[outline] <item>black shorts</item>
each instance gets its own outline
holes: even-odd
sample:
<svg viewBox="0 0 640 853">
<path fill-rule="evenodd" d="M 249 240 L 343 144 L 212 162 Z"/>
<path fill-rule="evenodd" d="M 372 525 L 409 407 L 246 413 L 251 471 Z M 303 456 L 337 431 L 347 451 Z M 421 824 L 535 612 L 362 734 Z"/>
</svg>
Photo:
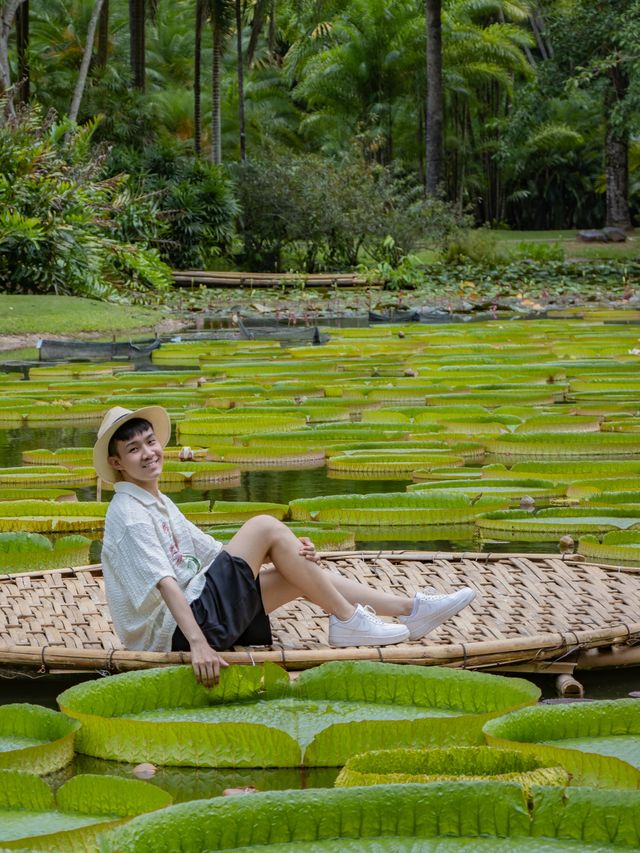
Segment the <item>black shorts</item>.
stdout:
<svg viewBox="0 0 640 853">
<path fill-rule="evenodd" d="M 246 560 L 222 550 L 206 571 L 204 588 L 201 594 L 190 606 L 196 620 L 210 646 L 220 652 L 236 645 L 271 645 L 272 639 L 270 623 L 262 602 L 259 577 L 255 577 Z M 189 651 L 190 645 L 178 625 L 172 637 L 172 651 Z"/>
</svg>

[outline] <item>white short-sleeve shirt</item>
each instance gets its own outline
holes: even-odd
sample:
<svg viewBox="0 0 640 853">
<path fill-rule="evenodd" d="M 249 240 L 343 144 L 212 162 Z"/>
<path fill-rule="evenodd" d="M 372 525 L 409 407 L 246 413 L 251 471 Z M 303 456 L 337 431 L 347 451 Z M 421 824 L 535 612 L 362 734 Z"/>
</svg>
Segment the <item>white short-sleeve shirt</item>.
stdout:
<svg viewBox="0 0 640 853">
<path fill-rule="evenodd" d="M 169 652 L 176 623 L 157 586 L 163 577 L 175 578 L 188 603 L 197 599 L 204 587 L 206 570 L 222 548 L 222 544 L 187 520 L 173 502 L 163 494 L 156 497 L 146 490 L 130 482 L 117 482 L 115 486 L 115 494 L 107 511 L 102 552 L 102 564 L 107 600 L 117 635 L 126 649 Z"/>
</svg>

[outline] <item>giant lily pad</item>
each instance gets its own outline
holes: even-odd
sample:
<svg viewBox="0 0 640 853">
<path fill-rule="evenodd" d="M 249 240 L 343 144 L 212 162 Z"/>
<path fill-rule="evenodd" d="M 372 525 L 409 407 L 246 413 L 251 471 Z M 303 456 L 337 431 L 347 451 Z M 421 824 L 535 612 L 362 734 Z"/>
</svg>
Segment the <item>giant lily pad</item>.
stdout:
<svg viewBox="0 0 640 853">
<path fill-rule="evenodd" d="M 413 483 L 406 487 L 407 491 L 413 492 L 418 491 L 426 492 L 436 490 L 445 490 L 452 493 L 463 493 L 471 497 L 482 495 L 500 495 L 513 499 L 520 499 L 523 495 L 535 496 L 540 499 L 560 496 L 565 494 L 564 487 L 553 482 L 540 479 L 510 479 L 500 478 L 494 479 L 478 477 L 470 480 L 461 479 L 453 481 L 434 479 L 430 481 Z"/>
<path fill-rule="evenodd" d="M 15 703 L 0 706 L 0 768 L 4 770 L 15 769 L 29 770 L 34 773 L 46 774 L 62 768 L 72 760 L 74 752 L 74 739 L 79 726 L 78 722 L 50 709 L 26 703 Z"/>
<path fill-rule="evenodd" d="M 243 521 L 261 514 L 265 514 L 281 520 L 288 514 L 288 505 L 282 504 L 265 502 L 215 501 L 211 509 L 190 511 L 186 511 L 182 505 L 183 511 L 191 521 L 201 526 L 205 525 L 226 524 Z"/>
<path fill-rule="evenodd" d="M 196 682 L 190 667 L 129 673 L 72 687 L 59 696 L 60 708 L 83 723 L 77 747 L 80 752 L 100 757 L 135 762 L 145 760 L 161 764 L 229 767 L 266 766 L 340 766 L 351 754 L 378 746 L 404 746 L 481 743 L 481 724 L 502 711 L 536 701 L 540 691 L 527 681 L 433 667 L 427 668 L 366 663 L 334 662 L 303 673 L 295 683 L 290 683 L 287 674 L 273 664 L 262 667 L 233 667 L 222 671 L 220 685 L 210 692 Z"/>
<path fill-rule="evenodd" d="M 316 524 L 306 524 L 295 522 L 286 522 L 286 526 L 298 537 L 307 537 L 311 539 L 318 550 L 339 550 L 352 549 L 355 545 L 355 538 L 353 529 L 345 530 L 328 525 Z M 205 527 L 208 532 L 221 542 L 228 542 L 241 526 L 237 523 L 230 525 Z"/>
<path fill-rule="evenodd" d="M 533 785 L 567 785 L 570 781 L 570 774 L 559 765 L 554 766 L 538 758 L 515 750 L 480 747 L 453 747 L 447 748 L 378 750 L 351 756 L 336 779 L 336 787 L 346 787 L 398 783 L 430 783 L 444 781 L 486 781 L 490 780 L 515 782 L 528 789 Z"/>
<path fill-rule="evenodd" d="M 519 749 L 547 760 L 558 763 L 570 770 L 579 784 L 621 787 L 640 787 L 640 703 L 636 700 L 607 700 L 551 706 L 543 706 L 527 709 L 490 721 L 485 725 L 484 732 L 489 743 L 509 748 Z"/>
<path fill-rule="evenodd" d="M 0 486 L 31 486 L 35 488 L 53 485 L 74 486 L 91 485 L 95 483 L 96 473 L 93 468 L 83 468 L 67 469 L 61 466 L 26 466 L 11 468 L 0 468 Z"/>
<path fill-rule="evenodd" d="M 411 476 L 412 472 L 417 469 L 446 466 L 464 465 L 464 457 L 450 454 L 438 449 L 432 450 L 403 452 L 378 450 L 377 452 L 358 452 L 330 457 L 327 463 L 327 468 L 333 472 L 345 472 L 351 477 L 355 477 L 359 474 L 394 474 L 396 479 L 405 479 Z"/>
<path fill-rule="evenodd" d="M 488 512 L 476 519 L 475 524 L 483 537 L 499 538 L 509 540 L 523 540 L 550 541 L 564 534 L 577 535 L 584 533 L 594 533 L 640 526 L 640 509 L 636 507 L 621 508 L 601 507 L 578 507 L 574 508 L 556 508 L 542 509 L 535 513 L 519 510 Z"/>
<path fill-rule="evenodd" d="M 303 498 L 292 501 L 289 506 L 292 520 L 311 520 L 344 525 L 380 526 L 427 525 L 448 525 L 468 523 L 481 513 L 509 505 L 509 499 L 498 496 L 482 496 L 476 500 L 465 495 L 438 491 L 428 492 L 417 491 L 359 495 L 355 494 L 319 496 L 314 498 Z"/>
<path fill-rule="evenodd" d="M 640 436 L 630 433 L 598 432 L 576 433 L 566 433 L 510 434 L 486 440 L 486 449 L 493 453 L 512 456 L 546 457 L 605 456 L 612 456 L 640 452 Z"/>
<path fill-rule="evenodd" d="M 5 572 L 34 571 L 72 566 L 84 565 L 88 563 L 91 540 L 86 537 L 78 535 L 60 537 L 53 542 L 41 534 L 18 532 L 8 533 L 0 533 L 0 573 Z"/>
<path fill-rule="evenodd" d="M 482 468 L 482 476 L 491 478 L 540 477 L 558 482 L 571 482 L 586 480 L 628 477 L 634 474 L 640 474 L 640 461 L 635 460 L 597 459 L 588 460 L 540 461 L 518 462 L 509 469 L 500 464 L 487 465 Z"/>
<path fill-rule="evenodd" d="M 640 563 L 640 531 L 636 530 L 629 531 L 612 531 L 605 534 L 600 542 L 596 536 L 590 535 L 581 536 L 579 543 L 579 552 L 586 557 L 596 560 L 633 563 Z"/>
<path fill-rule="evenodd" d="M 80 775 L 73 778 L 60 787 L 54 796 L 48 785 L 36 775 L 3 769 L 0 773 L 0 848 L 5 849 L 27 848 L 45 850 L 85 851 L 97 849 L 97 838 L 104 830 L 122 823 L 133 816 L 168 806 L 172 801 L 170 795 L 158 788 L 136 780 L 125 780 L 102 776 Z"/>
<path fill-rule="evenodd" d="M 533 786 L 529 800 L 519 785 L 503 782 L 454 783 L 442 782 L 429 785 L 385 785 L 368 787 L 262 793 L 246 797 L 219 798 L 177 805 L 156 814 L 137 818 L 127 826 L 112 831 L 103 840 L 103 853 L 164 853 L 178 848 L 184 853 L 221 850 L 297 853 L 304 851 L 340 853 L 383 853 L 443 853 L 447 851 L 490 851 L 494 853 L 570 851 L 574 853 L 600 853 L 636 849 L 640 844 L 640 792 L 546 787 Z"/>
</svg>

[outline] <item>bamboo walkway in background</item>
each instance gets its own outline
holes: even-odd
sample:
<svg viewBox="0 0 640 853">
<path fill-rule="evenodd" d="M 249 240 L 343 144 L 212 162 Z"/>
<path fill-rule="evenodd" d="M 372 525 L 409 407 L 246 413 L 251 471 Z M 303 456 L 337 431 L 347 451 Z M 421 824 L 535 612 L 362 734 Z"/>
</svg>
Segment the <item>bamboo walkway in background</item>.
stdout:
<svg viewBox="0 0 640 853">
<path fill-rule="evenodd" d="M 335 649 L 327 645 L 327 617 L 317 607 L 300 599 L 272 614 L 274 643 L 269 647 L 238 648 L 223 655 L 231 663 L 277 662 L 292 671 L 334 660 L 369 660 L 454 667 L 559 672 L 577 668 L 640 662 L 640 569 L 591 564 L 578 555 L 416 552 L 347 552 L 323 553 L 324 567 L 377 587 L 410 595 L 428 585 L 443 593 L 467 584 L 478 592 L 474 603 L 421 641 L 383 647 Z M 122 650 L 114 633 L 106 603 L 100 566 L 83 567 L 0 576 L 0 669 L 8 673 L 26 669 L 44 671 L 64 670 L 113 672 L 188 662 L 189 654 L 133 652 Z"/>
<path fill-rule="evenodd" d="M 356 274 L 340 273 L 322 273 L 316 274 L 294 273 L 266 273 L 225 271 L 173 270 L 172 274 L 174 283 L 177 287 L 192 287 L 202 285 L 214 288 L 234 287 L 265 288 L 284 286 L 325 287 L 339 287 L 382 286 L 378 284 L 368 283 L 363 277 Z"/>
</svg>

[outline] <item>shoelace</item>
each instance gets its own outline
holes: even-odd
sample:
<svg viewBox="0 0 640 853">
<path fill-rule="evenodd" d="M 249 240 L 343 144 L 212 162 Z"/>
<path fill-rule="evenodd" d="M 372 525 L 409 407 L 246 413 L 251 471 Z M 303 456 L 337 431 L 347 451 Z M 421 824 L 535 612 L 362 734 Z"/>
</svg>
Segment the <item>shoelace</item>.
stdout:
<svg viewBox="0 0 640 853">
<path fill-rule="evenodd" d="M 438 593 L 436 589 L 432 587 L 428 587 L 423 591 L 421 591 L 421 595 L 425 598 L 432 601 L 435 600 L 440 600 L 446 598 L 449 594 L 442 593 Z"/>
<path fill-rule="evenodd" d="M 363 605 L 362 609 L 367 620 L 373 624 L 384 624 L 380 618 L 377 615 L 374 609 L 369 605 Z"/>
</svg>

